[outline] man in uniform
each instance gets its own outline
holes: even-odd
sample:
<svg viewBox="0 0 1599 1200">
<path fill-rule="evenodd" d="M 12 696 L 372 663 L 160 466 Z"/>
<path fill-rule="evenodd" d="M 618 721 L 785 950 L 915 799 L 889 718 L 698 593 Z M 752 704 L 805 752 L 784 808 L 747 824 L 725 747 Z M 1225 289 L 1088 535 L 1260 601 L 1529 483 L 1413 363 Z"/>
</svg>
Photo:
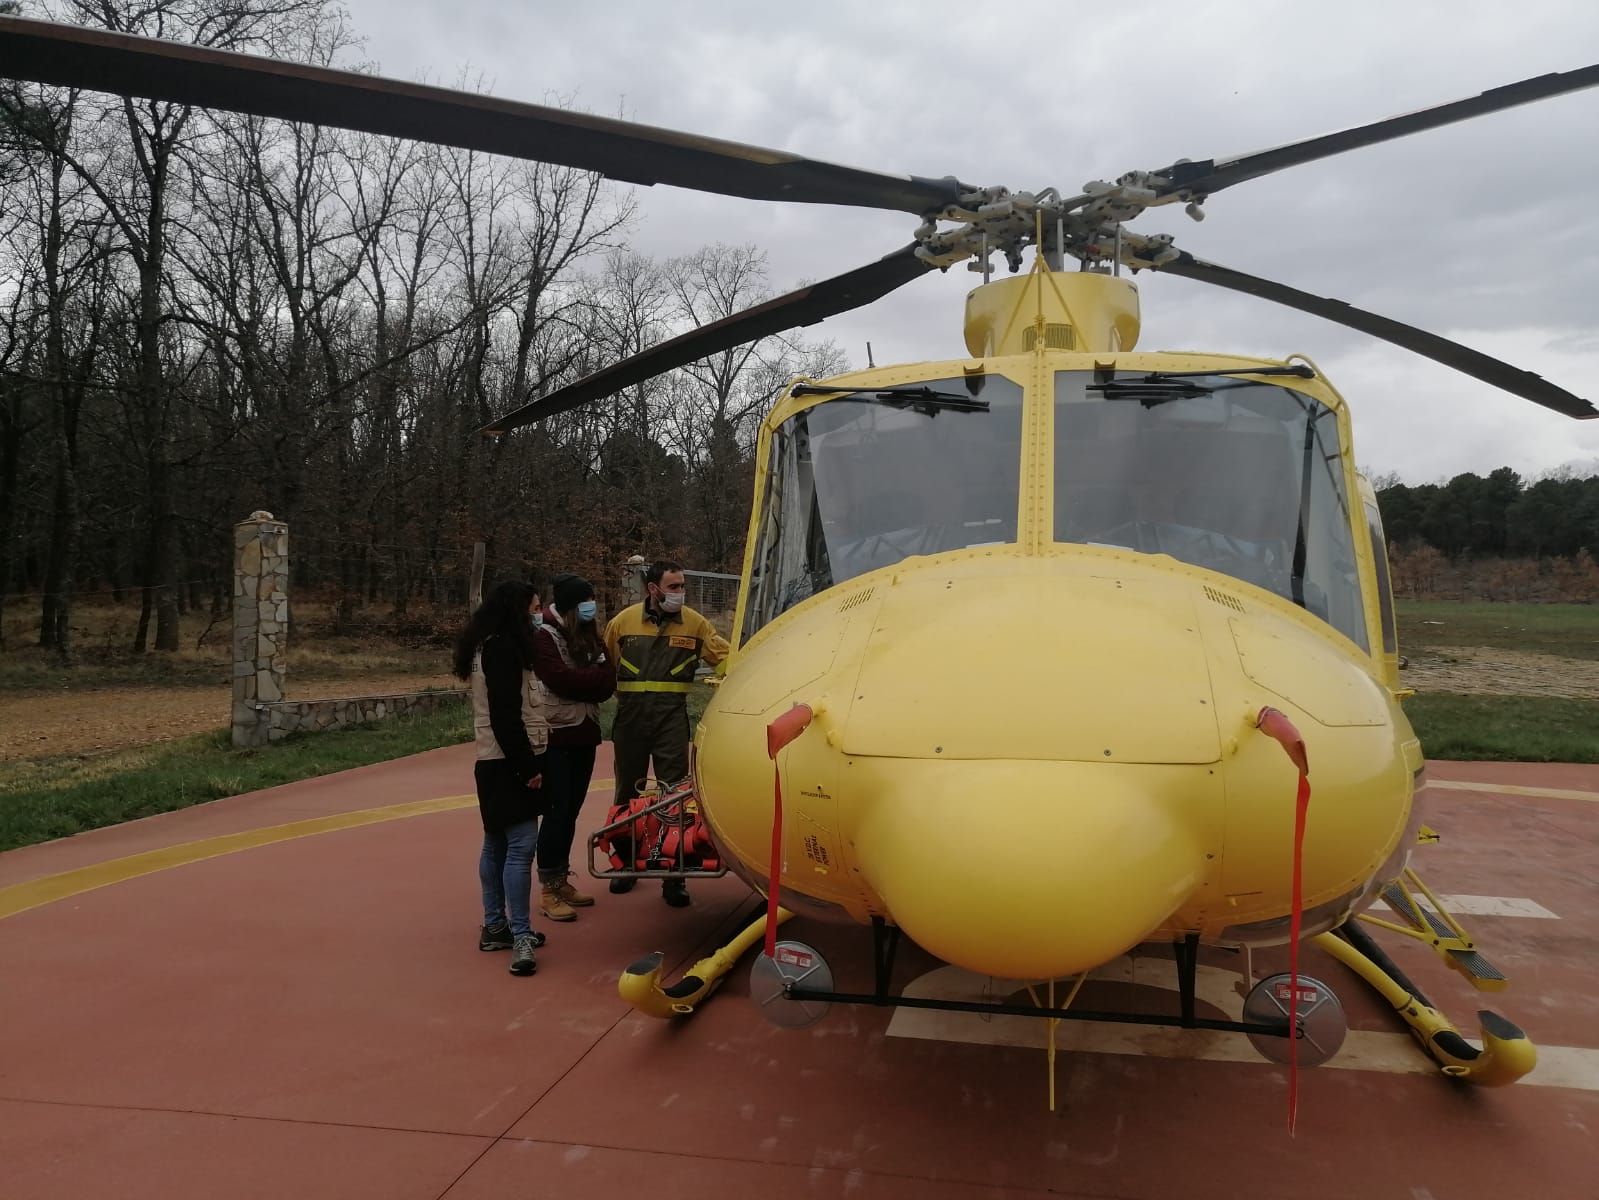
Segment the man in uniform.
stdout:
<svg viewBox="0 0 1599 1200">
<path fill-rule="evenodd" d="M 616 788 L 614 813 L 639 795 L 639 783 L 649 775 L 671 786 L 689 777 L 687 696 L 700 660 L 715 667 L 730 649 L 706 617 L 685 605 L 685 576 L 679 563 L 657 560 L 645 572 L 646 598 L 611 618 L 604 635 L 607 654 L 616 667 L 618 707 L 613 730 Z M 676 908 L 691 903 L 682 879 L 665 879 L 662 886 L 664 902 Z M 636 884 L 634 879 L 612 879 L 609 889 L 614 893 L 628 892 Z"/>
</svg>

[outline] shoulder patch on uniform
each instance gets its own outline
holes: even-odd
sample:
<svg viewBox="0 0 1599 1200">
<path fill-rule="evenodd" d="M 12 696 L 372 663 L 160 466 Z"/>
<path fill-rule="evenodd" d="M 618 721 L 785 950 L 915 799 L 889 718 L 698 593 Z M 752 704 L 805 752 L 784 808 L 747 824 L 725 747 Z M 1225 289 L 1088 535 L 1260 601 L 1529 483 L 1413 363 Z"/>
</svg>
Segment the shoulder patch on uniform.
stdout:
<svg viewBox="0 0 1599 1200">
<path fill-rule="evenodd" d="M 693 649 L 697 648 L 697 639 L 692 637 L 682 636 L 671 636 L 669 645 L 673 648 L 678 648 Z"/>
</svg>

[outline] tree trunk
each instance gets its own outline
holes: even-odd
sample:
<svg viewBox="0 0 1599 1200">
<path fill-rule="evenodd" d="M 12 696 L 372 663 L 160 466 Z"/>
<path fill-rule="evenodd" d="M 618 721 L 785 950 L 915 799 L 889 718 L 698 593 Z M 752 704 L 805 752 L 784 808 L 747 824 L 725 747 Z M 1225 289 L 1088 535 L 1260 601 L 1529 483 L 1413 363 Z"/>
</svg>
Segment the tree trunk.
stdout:
<svg viewBox="0 0 1599 1200">
<path fill-rule="evenodd" d="M 41 614 L 40 647 L 54 649 L 63 660 L 70 654 L 70 614 L 73 585 L 73 572 L 79 528 L 78 493 L 75 472 L 65 444 L 58 447 L 56 485 L 54 492 L 50 544 Z"/>
<path fill-rule="evenodd" d="M 5 603 L 12 586 L 17 497 L 20 472 L 22 433 L 18 416 L 21 396 L 10 392 L 0 403 L 0 650 L 5 649 L 4 620 Z"/>
</svg>

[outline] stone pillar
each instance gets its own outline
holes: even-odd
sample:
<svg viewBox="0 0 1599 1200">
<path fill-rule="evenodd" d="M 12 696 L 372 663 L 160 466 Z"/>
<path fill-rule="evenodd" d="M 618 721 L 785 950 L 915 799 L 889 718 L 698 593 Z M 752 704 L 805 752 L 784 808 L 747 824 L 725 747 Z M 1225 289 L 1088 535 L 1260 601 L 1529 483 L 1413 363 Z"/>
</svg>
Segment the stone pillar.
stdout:
<svg viewBox="0 0 1599 1200">
<path fill-rule="evenodd" d="M 234 528 L 235 566 L 233 648 L 232 743 L 236 746 L 260 746 L 269 742 L 272 731 L 271 710 L 267 705 L 282 699 L 286 659 L 288 623 L 288 552 L 286 523 L 276 520 L 270 512 L 256 511 Z"/>
<path fill-rule="evenodd" d="M 645 597 L 644 575 L 649 564 L 642 555 L 633 555 L 624 563 L 622 571 L 622 586 L 625 606 L 641 602 Z"/>
</svg>

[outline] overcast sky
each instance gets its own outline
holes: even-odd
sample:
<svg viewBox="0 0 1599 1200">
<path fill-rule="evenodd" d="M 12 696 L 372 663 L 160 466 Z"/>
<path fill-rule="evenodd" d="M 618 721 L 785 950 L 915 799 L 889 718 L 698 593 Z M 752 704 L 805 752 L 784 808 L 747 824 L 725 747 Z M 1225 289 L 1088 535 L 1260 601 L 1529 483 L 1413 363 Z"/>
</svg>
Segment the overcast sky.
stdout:
<svg viewBox="0 0 1599 1200">
<path fill-rule="evenodd" d="M 1030 0 L 987 6 L 938 0 L 812 0 L 782 7 L 741 0 L 559 0 L 346 0 L 380 74 L 452 85 L 469 75 L 497 95 L 539 103 L 558 97 L 593 111 L 877 170 L 1064 192 L 1135 169 L 1251 151 L 1455 99 L 1531 76 L 1599 63 L 1599 5 L 1590 0 L 1343 0 L 1339 5 L 1205 0 L 1094 5 Z M 1599 389 L 1599 87 L 1285 171 L 1217 194 L 1199 225 L 1175 207 L 1148 212 L 1133 228 L 1173 234 L 1195 256 L 1354 303 L 1502 357 L 1595 401 Z M 1353 407 L 1358 462 L 1421 483 L 1508 464 L 1528 477 L 1567 464 L 1599 471 L 1599 421 L 1575 422 L 1358 333 L 1248 297 L 1146 272 L 1139 279 L 1145 326 L 1140 348 L 1311 355 Z M 861 265 L 906 243 L 917 219 L 906 214 L 746 201 L 658 187 L 641 190 L 636 249 L 665 258 L 717 240 L 765 248 L 777 291 Z M 858 366 L 870 340 L 877 363 L 962 356 L 962 299 L 977 278 L 959 267 L 808 331 L 838 341 Z"/>
</svg>

